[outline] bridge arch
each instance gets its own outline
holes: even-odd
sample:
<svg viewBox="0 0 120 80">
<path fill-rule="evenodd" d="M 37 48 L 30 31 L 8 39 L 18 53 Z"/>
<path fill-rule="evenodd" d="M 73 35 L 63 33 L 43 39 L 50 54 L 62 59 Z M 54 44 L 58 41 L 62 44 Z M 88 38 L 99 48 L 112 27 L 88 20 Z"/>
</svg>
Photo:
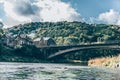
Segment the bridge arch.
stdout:
<svg viewBox="0 0 120 80">
<path fill-rule="evenodd" d="M 96 49 L 120 49 L 120 46 L 116 45 L 117 46 L 113 45 L 115 46 L 94 46 L 82 47 L 78 48 L 77 46 L 77 48 L 73 48 L 62 50 L 53 54 L 52 53 L 49 57 L 48 55 L 48 59 L 51 59 L 58 56 L 69 53 L 70 52 L 80 51 L 83 50 Z"/>
</svg>

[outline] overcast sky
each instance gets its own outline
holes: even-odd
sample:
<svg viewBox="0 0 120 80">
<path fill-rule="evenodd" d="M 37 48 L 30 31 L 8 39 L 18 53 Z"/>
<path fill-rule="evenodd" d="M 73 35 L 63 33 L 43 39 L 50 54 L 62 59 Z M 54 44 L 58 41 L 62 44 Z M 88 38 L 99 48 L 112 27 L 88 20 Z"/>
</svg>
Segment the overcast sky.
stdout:
<svg viewBox="0 0 120 80">
<path fill-rule="evenodd" d="M 81 21 L 89 23 L 98 23 L 115 24 L 120 24 L 120 0 L 0 0 L 0 20 L 5 26 L 3 27 L 8 27 L 29 22 L 39 22 L 39 21 L 43 22 L 47 21 L 49 22 L 66 21 Z"/>
</svg>

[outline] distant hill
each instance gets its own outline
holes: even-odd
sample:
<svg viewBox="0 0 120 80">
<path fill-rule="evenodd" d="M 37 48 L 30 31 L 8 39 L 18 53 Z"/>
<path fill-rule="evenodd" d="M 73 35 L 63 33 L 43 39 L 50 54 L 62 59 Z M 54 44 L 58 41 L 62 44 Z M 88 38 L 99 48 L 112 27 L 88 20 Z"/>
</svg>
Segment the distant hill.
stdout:
<svg viewBox="0 0 120 80">
<path fill-rule="evenodd" d="M 75 22 L 68 22 L 64 21 L 62 22 L 33 22 L 21 25 L 22 24 L 15 26 L 14 26 L 5 30 L 6 33 L 11 35 L 26 34 L 33 37 L 33 39 L 40 37 L 50 37 L 54 38 L 57 44 L 60 45 L 74 45 L 84 43 L 88 43 L 101 41 L 105 41 L 105 42 L 113 40 L 120 40 L 120 27 L 116 25 L 97 24 L 90 24 L 78 22 L 74 21 Z"/>
</svg>

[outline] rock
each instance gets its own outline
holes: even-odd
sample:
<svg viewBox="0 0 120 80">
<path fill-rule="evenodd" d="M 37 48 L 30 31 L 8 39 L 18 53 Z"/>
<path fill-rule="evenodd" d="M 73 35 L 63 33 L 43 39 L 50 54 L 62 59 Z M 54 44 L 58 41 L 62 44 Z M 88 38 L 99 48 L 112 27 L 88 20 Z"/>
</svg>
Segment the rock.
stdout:
<svg viewBox="0 0 120 80">
<path fill-rule="evenodd" d="M 120 68 L 120 63 L 116 63 L 115 66 L 115 68 Z"/>
</svg>

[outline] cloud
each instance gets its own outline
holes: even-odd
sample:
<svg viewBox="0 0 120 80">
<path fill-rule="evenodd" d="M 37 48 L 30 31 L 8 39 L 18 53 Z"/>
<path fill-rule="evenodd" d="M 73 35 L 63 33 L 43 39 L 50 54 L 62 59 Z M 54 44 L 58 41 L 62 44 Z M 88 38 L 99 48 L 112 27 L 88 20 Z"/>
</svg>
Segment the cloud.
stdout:
<svg viewBox="0 0 120 80">
<path fill-rule="evenodd" d="M 108 12 L 102 13 L 99 15 L 98 20 L 100 21 L 107 22 L 109 24 L 118 24 L 119 26 L 120 22 L 120 13 L 112 9 L 111 8 Z"/>
<path fill-rule="evenodd" d="M 45 21 L 43 22 L 47 21 L 49 22 L 66 21 L 82 21 L 82 19 L 79 13 L 77 13 L 75 9 L 71 7 L 72 6 L 68 3 L 63 2 L 60 0 L 1 0 L 0 3 L 3 3 L 4 5 L 5 19 L 6 19 L 4 23 L 7 25 L 14 26 L 12 25 L 23 23 L 28 22 Z"/>
<path fill-rule="evenodd" d="M 2 19 L 0 19 L 0 22 L 2 22 Z"/>
<path fill-rule="evenodd" d="M 38 7 L 42 8 L 41 9 L 39 13 L 42 20 L 45 21 L 50 21 L 54 22 L 59 21 L 75 21 L 73 20 L 81 21 L 80 14 L 76 12 L 74 8 L 72 8 L 70 4 L 62 2 L 63 1 L 57 0 L 37 0 L 37 2 L 33 4 L 36 5 Z"/>
<path fill-rule="evenodd" d="M 31 21 L 31 18 L 27 16 L 26 16 L 25 12 L 23 15 L 24 10 L 26 9 L 27 11 L 27 7 L 25 5 L 26 2 L 28 2 L 28 0 L 24 1 L 25 0 L 21 0 L 21 3 L 18 3 L 17 0 L 8 0 L 4 1 L 4 10 L 6 14 L 6 18 L 12 17 L 11 18 L 20 22 L 29 21 Z M 23 5 L 19 6 L 19 5 L 23 3 Z M 22 8 L 22 6 L 23 6 L 23 7 Z M 29 10 L 28 9 L 28 11 L 29 11 Z M 26 11 L 26 13 L 27 13 L 27 12 Z"/>
<path fill-rule="evenodd" d="M 1 0 L 0 1 L 0 3 L 3 3 L 5 1 Z"/>
<path fill-rule="evenodd" d="M 33 7 L 31 3 L 29 1 L 23 0 L 25 1 L 21 0 L 22 1 L 19 0 L 13 4 L 15 4 L 14 10 L 15 9 L 16 12 L 20 15 L 29 16 L 30 15 L 34 15 L 35 14 L 33 9 L 31 8 Z"/>
</svg>

